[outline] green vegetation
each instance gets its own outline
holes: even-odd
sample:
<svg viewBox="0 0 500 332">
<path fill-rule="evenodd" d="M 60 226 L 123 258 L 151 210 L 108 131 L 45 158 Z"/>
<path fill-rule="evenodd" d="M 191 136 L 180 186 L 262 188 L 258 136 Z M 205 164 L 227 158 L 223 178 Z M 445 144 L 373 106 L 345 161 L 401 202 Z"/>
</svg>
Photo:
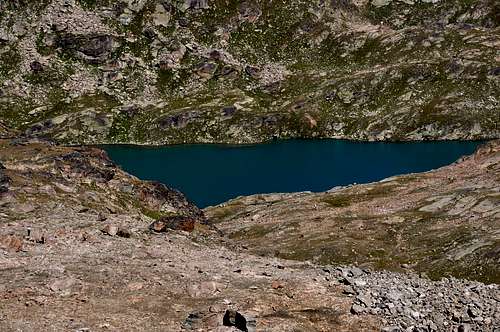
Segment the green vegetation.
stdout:
<svg viewBox="0 0 500 332">
<path fill-rule="evenodd" d="M 396 186 L 396 184 L 386 184 L 368 188 L 361 192 L 351 193 L 350 194 L 349 190 L 338 193 L 326 194 L 321 196 L 320 201 L 327 204 L 331 207 L 336 208 L 342 207 L 346 207 L 352 204 L 371 200 L 380 197 L 386 196 L 392 192 Z"/>
<path fill-rule="evenodd" d="M 73 72 L 72 68 L 68 67 L 57 67 L 59 68 L 47 67 L 49 68 L 44 68 L 39 72 L 32 72 L 27 74 L 23 77 L 25 81 L 31 84 L 38 85 L 51 86 L 55 88 L 60 86 Z"/>
<path fill-rule="evenodd" d="M 109 0 L 76 0 L 82 8 L 89 10 L 95 9 L 96 7 L 103 6 L 109 6 L 115 3 L 115 1 Z"/>
<path fill-rule="evenodd" d="M 264 226 L 256 225 L 249 228 L 235 232 L 236 233 L 231 233 L 229 237 L 231 238 L 235 238 L 236 239 L 244 237 L 247 239 L 257 238 L 261 238 L 265 236 L 270 233 L 273 233 L 274 231 L 272 228 Z"/>
<path fill-rule="evenodd" d="M 56 49 L 54 47 L 50 47 L 46 45 L 45 41 L 46 35 L 43 31 L 44 30 L 40 30 L 38 33 L 36 41 L 36 49 L 38 53 L 44 56 L 47 56 L 55 53 Z"/>
<path fill-rule="evenodd" d="M 330 207 L 335 208 L 347 207 L 347 206 L 351 205 L 352 201 L 352 197 L 350 197 L 346 195 L 342 195 L 336 194 L 338 195 L 330 195 L 326 196 L 321 199 L 321 202 L 328 204 Z"/>
<path fill-rule="evenodd" d="M 96 7 L 98 0 L 77 0 L 78 3 L 84 8 L 88 9 L 92 9 Z"/>
<path fill-rule="evenodd" d="M 8 46 L 6 51 L 0 53 L 0 81 L 9 77 L 12 72 L 17 68 L 21 61 L 19 53 L 15 50 L 17 46 L 13 45 L 9 47 Z"/>
<path fill-rule="evenodd" d="M 233 203 L 231 202 L 226 205 L 227 206 L 221 207 L 216 209 L 212 219 L 210 221 L 211 223 L 216 224 L 222 222 L 227 218 L 235 216 L 238 212 L 244 208 L 244 204 L 237 202 Z"/>
</svg>

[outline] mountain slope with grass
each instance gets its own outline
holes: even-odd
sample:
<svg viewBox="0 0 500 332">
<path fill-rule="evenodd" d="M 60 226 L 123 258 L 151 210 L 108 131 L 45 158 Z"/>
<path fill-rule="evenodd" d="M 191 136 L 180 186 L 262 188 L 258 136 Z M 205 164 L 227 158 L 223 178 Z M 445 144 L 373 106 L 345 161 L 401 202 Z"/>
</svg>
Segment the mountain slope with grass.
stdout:
<svg viewBox="0 0 500 332">
<path fill-rule="evenodd" d="M 49 137 L 63 143 L 121 143 L 162 144 L 204 142 L 249 143 L 289 137 L 327 137 L 370 140 L 482 139 L 499 138 L 500 54 L 499 6 L 496 1 L 440 0 L 306 1 L 154 0 L 61 0 L 27 1 L 0 1 L 0 124 L 33 137 Z"/>
</svg>

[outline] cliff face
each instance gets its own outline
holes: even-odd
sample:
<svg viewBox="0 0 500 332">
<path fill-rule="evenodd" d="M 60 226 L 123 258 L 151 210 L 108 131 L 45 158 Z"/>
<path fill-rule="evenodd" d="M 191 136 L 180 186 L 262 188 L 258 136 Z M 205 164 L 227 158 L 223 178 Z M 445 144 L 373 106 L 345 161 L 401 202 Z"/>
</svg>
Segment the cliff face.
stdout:
<svg viewBox="0 0 500 332">
<path fill-rule="evenodd" d="M 191 142 L 222 142 L 241 143 L 258 142 L 278 137 L 331 137 L 370 140 L 465 139 L 494 138 L 500 137 L 499 120 L 500 71 L 498 53 L 500 39 L 498 2 L 489 0 L 419 1 L 239 1 L 225 0 L 175 1 L 130 0 L 126 1 L 84 0 L 21 1 L 0 1 L 0 133 L 4 126 L 24 132 L 28 135 L 50 137 L 64 143 L 132 143 L 155 144 Z"/>
</svg>

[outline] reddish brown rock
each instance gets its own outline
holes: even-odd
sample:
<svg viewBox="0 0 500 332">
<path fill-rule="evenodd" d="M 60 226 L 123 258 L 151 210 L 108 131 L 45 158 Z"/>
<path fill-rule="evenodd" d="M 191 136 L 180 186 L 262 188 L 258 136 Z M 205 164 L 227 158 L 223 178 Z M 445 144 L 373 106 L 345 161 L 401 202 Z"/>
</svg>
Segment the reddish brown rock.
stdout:
<svg viewBox="0 0 500 332">
<path fill-rule="evenodd" d="M 186 216 L 165 216 L 154 222 L 149 226 L 149 229 L 155 232 L 165 232 L 169 229 L 176 230 L 180 230 L 190 232 L 194 230 L 196 220 L 194 218 Z"/>
<path fill-rule="evenodd" d="M 23 242 L 21 238 L 18 237 L 13 235 L 8 235 L 10 236 L 0 237 L 0 246 L 8 251 L 13 252 L 17 252 L 21 251 L 23 246 Z"/>
<path fill-rule="evenodd" d="M 278 280 L 274 280 L 271 285 L 272 288 L 275 289 L 280 289 L 284 288 L 284 287 L 283 283 Z"/>
</svg>

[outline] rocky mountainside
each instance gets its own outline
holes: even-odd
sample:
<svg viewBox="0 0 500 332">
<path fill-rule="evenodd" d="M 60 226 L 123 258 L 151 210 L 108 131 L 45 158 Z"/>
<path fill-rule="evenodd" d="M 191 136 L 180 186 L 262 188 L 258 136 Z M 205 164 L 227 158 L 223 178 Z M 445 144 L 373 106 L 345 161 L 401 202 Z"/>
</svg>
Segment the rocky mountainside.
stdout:
<svg viewBox="0 0 500 332">
<path fill-rule="evenodd" d="M 306 250 L 323 249 L 311 240 L 327 229 L 343 234 L 342 228 L 336 222 L 337 214 L 354 215 L 346 209 L 357 207 L 359 221 L 345 220 L 345 246 L 360 249 L 345 262 L 360 264 L 366 261 L 365 250 L 370 241 L 374 253 L 398 260 L 401 254 L 417 253 L 411 264 L 422 263 L 421 250 L 434 249 L 438 260 L 444 250 L 460 269 L 467 269 L 462 258 L 471 264 L 471 278 L 487 279 L 477 272 L 482 268 L 498 276 L 498 188 L 499 142 L 492 143 L 458 164 L 434 172 L 389 180 L 378 184 L 356 186 L 324 194 L 300 194 L 281 197 L 289 210 L 269 198 L 240 199 L 224 206 L 201 211 L 187 201 L 182 194 L 158 183 L 143 182 L 119 170 L 100 149 L 63 147 L 37 139 L 2 139 L 0 143 L 0 318 L 0 331 L 280 331 L 497 331 L 500 324 L 500 290 L 499 285 L 447 278 L 436 281 L 411 273 L 377 272 L 365 267 L 331 265 L 308 255 Z M 431 196 L 420 209 L 422 218 L 417 220 L 413 214 L 396 211 L 390 215 L 391 203 L 380 198 L 387 187 L 409 209 L 420 196 Z M 270 248 L 265 238 L 273 238 L 277 250 L 287 252 L 282 233 L 288 234 L 296 246 L 302 242 L 304 253 L 293 261 L 262 254 Z M 477 216 L 469 221 L 457 216 L 453 224 L 448 217 L 454 210 L 465 216 L 473 213 Z M 377 204 L 379 214 L 389 214 L 376 220 L 365 217 Z M 394 251 L 380 245 L 383 235 L 393 242 Z M 288 222 L 280 222 L 266 210 L 270 206 Z M 425 241 L 431 231 L 437 241 L 431 248 Z M 321 222 L 317 217 L 322 211 L 332 217 Z M 416 190 L 405 199 L 399 194 L 412 188 Z M 405 237 L 397 233 L 406 226 L 411 236 Z M 353 236 L 361 229 L 368 235 L 367 239 Z M 444 237 L 442 224 L 448 227 L 451 235 Z M 301 225 L 294 215 L 301 211 L 303 220 Z M 332 243 L 325 239 L 325 244 L 335 253 Z M 428 193 L 442 187 L 435 197 Z M 364 212 L 356 201 L 364 201 Z M 469 188 L 463 188 L 464 180 L 469 182 Z M 429 186 L 431 179 L 440 185 Z M 269 221 L 263 223 L 264 212 Z M 432 272 L 436 264 L 430 262 Z M 264 231 L 256 230 L 255 223 Z"/>
<path fill-rule="evenodd" d="M 101 149 L 80 145 L 110 143 L 164 144 L 201 142 L 248 143 L 291 137 L 326 137 L 365 140 L 485 139 L 500 138 L 500 4 L 493 0 L 299 0 L 295 1 L 171 0 L 0 0 L 0 331 L 380 331 L 389 332 L 500 331 L 500 140 L 492 141 L 455 164 L 426 173 L 398 176 L 376 183 L 338 188 L 322 193 L 271 194 L 238 198 L 221 205 L 200 210 L 178 191 L 160 183 L 142 181 L 122 171 Z"/>
<path fill-rule="evenodd" d="M 372 140 L 473 139 L 500 137 L 499 117 L 500 73 L 500 6 L 495 0 L 314 0 L 283 1 L 185 0 L 42 0 L 38 1 L 4 0 L 0 2 L 0 134 L 4 126 L 20 131 L 31 137 L 49 137 L 63 143 L 126 143 L 155 144 L 197 142 L 249 143 L 287 137 L 327 137 Z"/>
<path fill-rule="evenodd" d="M 500 284 L 500 141 L 496 140 L 482 147 L 473 155 L 465 158 L 454 164 L 431 172 L 393 177 L 376 183 L 338 188 L 322 193 L 302 193 L 258 195 L 238 198 L 218 206 L 206 209 L 207 216 L 237 244 L 243 245 L 256 254 L 290 259 L 307 260 L 320 264 L 354 264 L 366 267 L 399 271 L 410 270 L 422 272 L 435 279 L 452 276 Z"/>
</svg>

